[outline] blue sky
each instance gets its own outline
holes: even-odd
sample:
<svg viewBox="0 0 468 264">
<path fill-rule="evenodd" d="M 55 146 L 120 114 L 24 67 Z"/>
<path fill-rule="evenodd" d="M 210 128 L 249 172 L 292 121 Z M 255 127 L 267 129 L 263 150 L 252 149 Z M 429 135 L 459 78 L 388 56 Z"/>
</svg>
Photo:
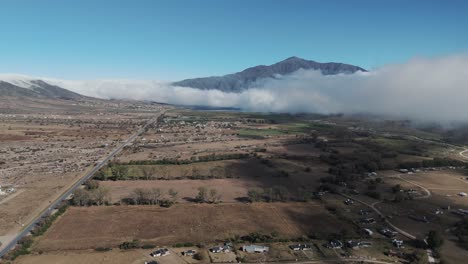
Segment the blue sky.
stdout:
<svg viewBox="0 0 468 264">
<path fill-rule="evenodd" d="M 345 1 L 302 1 L 220 0 L 216 1 L 192 0 L 181 1 L 105 0 L 96 1 L 84 0 L 0 0 L 0 72 L 73 79 L 89 79 L 114 78 L 173 80 L 231 73 L 259 64 L 271 64 L 291 56 L 297 56 L 322 62 L 333 61 L 349 63 L 370 69 L 389 63 L 404 62 L 413 57 L 439 56 L 468 51 L 468 1 Z"/>
</svg>

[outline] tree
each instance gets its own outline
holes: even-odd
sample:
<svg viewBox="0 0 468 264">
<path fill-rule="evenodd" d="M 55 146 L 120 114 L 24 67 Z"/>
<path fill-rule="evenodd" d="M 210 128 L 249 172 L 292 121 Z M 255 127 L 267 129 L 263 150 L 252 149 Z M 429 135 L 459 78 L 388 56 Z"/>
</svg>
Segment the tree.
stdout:
<svg viewBox="0 0 468 264">
<path fill-rule="evenodd" d="M 103 205 L 109 202 L 109 190 L 106 188 L 101 187 L 93 190 L 92 189 L 92 194 L 94 202 L 98 205 Z"/>
<path fill-rule="evenodd" d="M 289 198 L 289 193 L 287 189 L 283 186 L 276 186 L 274 187 L 273 188 L 273 200 L 280 201 L 282 201 L 283 202 L 288 200 Z"/>
<path fill-rule="evenodd" d="M 249 197 L 250 202 L 258 202 L 262 200 L 263 192 L 263 190 L 259 188 L 252 188 L 254 189 L 249 189 L 247 193 L 248 199 Z"/>
<path fill-rule="evenodd" d="M 203 203 L 207 201 L 208 193 L 208 191 L 206 187 L 199 187 L 198 189 L 198 193 L 196 197 L 196 200 L 201 203 Z"/>
<path fill-rule="evenodd" d="M 421 264 L 425 264 L 429 263 L 427 254 L 425 250 L 417 249 L 411 254 L 409 256 L 410 263 Z"/>
<path fill-rule="evenodd" d="M 267 202 L 273 202 L 274 200 L 274 193 L 272 188 L 266 188 L 264 191 L 264 196 Z"/>
<path fill-rule="evenodd" d="M 149 192 L 150 198 L 150 203 L 153 204 L 158 204 L 160 200 L 162 193 L 160 189 L 158 188 L 154 188 Z"/>
<path fill-rule="evenodd" d="M 115 180 L 124 180 L 127 178 L 128 174 L 128 167 L 123 165 L 114 165 L 112 166 L 111 167 L 112 179 Z"/>
<path fill-rule="evenodd" d="M 135 204 L 144 204 L 148 202 L 149 194 L 148 190 L 141 188 L 137 188 L 135 189 L 134 189 L 130 196 L 132 196 L 131 197 Z"/>
<path fill-rule="evenodd" d="M 86 189 L 90 190 L 99 188 L 99 182 L 95 180 L 89 179 L 87 181 L 86 180 L 84 184 L 86 187 Z"/>
<path fill-rule="evenodd" d="M 433 230 L 429 232 L 427 240 L 428 245 L 433 249 L 437 249 L 441 247 L 443 245 L 444 241 L 443 237 L 442 236 L 438 231 Z"/>
<path fill-rule="evenodd" d="M 401 184 L 397 184 L 392 187 L 392 192 L 395 193 L 400 192 L 402 189 Z"/>
<path fill-rule="evenodd" d="M 210 189 L 209 194 L 209 202 L 212 203 L 216 203 L 221 199 L 221 195 L 219 194 L 218 193 L 216 189 Z"/>
<path fill-rule="evenodd" d="M 171 202 L 175 202 L 177 199 L 178 192 L 171 188 L 171 189 L 168 190 L 168 193 L 171 199 Z"/>
<path fill-rule="evenodd" d="M 79 206 L 85 206 L 89 205 L 90 201 L 90 195 L 89 191 L 82 189 L 78 188 L 80 189 L 75 190 L 72 200 L 72 204 Z"/>
<path fill-rule="evenodd" d="M 403 193 L 399 192 L 397 193 L 396 193 L 393 201 L 399 203 L 397 202 L 401 202 L 405 200 L 405 195 Z"/>
<path fill-rule="evenodd" d="M 142 172 L 143 177 L 145 180 L 149 180 L 153 178 L 154 176 L 154 170 L 152 166 L 141 166 L 140 168 L 141 174 Z"/>
</svg>

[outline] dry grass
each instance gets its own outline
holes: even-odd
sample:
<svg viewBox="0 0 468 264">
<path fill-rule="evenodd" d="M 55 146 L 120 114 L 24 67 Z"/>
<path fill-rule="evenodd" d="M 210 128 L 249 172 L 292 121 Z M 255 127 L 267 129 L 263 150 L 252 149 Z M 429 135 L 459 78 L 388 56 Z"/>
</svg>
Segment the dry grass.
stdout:
<svg viewBox="0 0 468 264">
<path fill-rule="evenodd" d="M 124 241 L 135 239 L 150 241 L 159 245 L 170 245 L 181 242 L 203 243 L 226 239 L 235 235 L 244 235 L 257 231 L 266 233 L 277 232 L 283 237 L 294 238 L 313 233 L 324 234 L 336 231 L 337 226 L 344 227 L 348 225 L 341 222 L 316 203 L 259 203 L 257 204 L 220 204 L 216 205 L 192 204 L 178 204 L 168 209 L 154 206 L 111 206 L 107 207 L 71 208 L 57 221 L 39 242 L 35 249 L 45 251 L 75 249 L 86 249 L 100 247 L 115 247 Z"/>
</svg>

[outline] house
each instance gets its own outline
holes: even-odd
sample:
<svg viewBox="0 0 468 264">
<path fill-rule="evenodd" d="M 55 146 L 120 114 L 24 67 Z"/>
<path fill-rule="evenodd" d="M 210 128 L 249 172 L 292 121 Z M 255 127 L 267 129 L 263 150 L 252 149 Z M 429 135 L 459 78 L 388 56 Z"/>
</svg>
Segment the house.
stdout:
<svg viewBox="0 0 468 264">
<path fill-rule="evenodd" d="M 366 215 L 367 215 L 371 213 L 371 211 L 366 209 L 361 209 L 359 212 L 359 214 L 363 216 Z"/>
<path fill-rule="evenodd" d="M 346 246 L 349 248 L 350 248 L 354 249 L 359 248 L 359 242 L 354 240 L 350 240 L 346 242 Z"/>
<path fill-rule="evenodd" d="M 209 251 L 213 253 L 219 253 L 226 252 L 230 252 L 230 247 L 228 246 L 215 246 L 217 247 L 210 248 Z"/>
<path fill-rule="evenodd" d="M 166 248 L 163 248 L 159 249 L 155 251 L 150 254 L 153 257 L 162 256 L 166 256 L 170 254 L 169 250 Z"/>
<path fill-rule="evenodd" d="M 184 251 L 183 250 L 182 255 L 187 256 L 192 256 L 196 254 L 196 251 L 194 250 L 190 250 L 192 249 Z"/>
<path fill-rule="evenodd" d="M 400 248 L 403 246 L 403 241 L 401 240 L 394 239 L 393 238 L 392 243 L 395 247 Z"/>
<path fill-rule="evenodd" d="M 294 244 L 296 245 L 291 245 L 288 247 L 292 250 L 296 251 L 303 250 L 301 251 L 312 250 L 311 245 L 307 244 Z"/>
<path fill-rule="evenodd" d="M 379 234 L 380 232 L 381 234 L 390 238 L 396 237 L 395 236 L 399 233 L 391 230 L 387 228 L 383 228 L 379 230 Z"/>
<path fill-rule="evenodd" d="M 336 249 L 342 248 L 343 247 L 343 243 L 341 241 L 337 240 L 330 240 L 326 245 L 327 248 Z"/>
<path fill-rule="evenodd" d="M 361 241 L 359 246 L 362 248 L 371 247 L 372 245 L 372 243 L 370 242 L 365 241 Z"/>
<path fill-rule="evenodd" d="M 265 253 L 269 251 L 269 247 L 256 245 L 249 245 L 245 246 L 242 246 L 242 251 L 250 253 Z"/>
<path fill-rule="evenodd" d="M 366 218 L 359 220 L 362 222 L 360 223 L 367 224 L 375 224 L 376 222 L 374 218 Z"/>
</svg>

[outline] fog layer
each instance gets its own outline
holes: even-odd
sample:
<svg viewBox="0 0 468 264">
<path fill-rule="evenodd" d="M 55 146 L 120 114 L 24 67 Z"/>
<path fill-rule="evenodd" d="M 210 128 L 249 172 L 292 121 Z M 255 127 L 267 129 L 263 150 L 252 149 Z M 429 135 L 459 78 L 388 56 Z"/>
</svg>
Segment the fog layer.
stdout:
<svg viewBox="0 0 468 264">
<path fill-rule="evenodd" d="M 215 90 L 203 90 L 181 87 L 172 87 L 169 83 L 154 81 L 109 80 L 89 81 L 73 81 L 53 80 L 49 81 L 66 88 L 90 96 L 104 98 L 150 100 L 173 104 L 214 106 L 219 107 L 236 107 L 249 111 L 281 112 L 348 113 L 367 113 L 388 115 L 400 118 L 408 118 L 421 121 L 440 121 L 447 122 L 468 121 L 468 54 L 461 54 L 436 58 L 418 58 L 402 64 L 388 65 L 367 73 L 358 73 L 350 75 L 332 75 L 324 76 L 316 71 L 300 70 L 290 75 L 261 80 L 252 88 L 241 93 L 226 93 Z"/>
</svg>

